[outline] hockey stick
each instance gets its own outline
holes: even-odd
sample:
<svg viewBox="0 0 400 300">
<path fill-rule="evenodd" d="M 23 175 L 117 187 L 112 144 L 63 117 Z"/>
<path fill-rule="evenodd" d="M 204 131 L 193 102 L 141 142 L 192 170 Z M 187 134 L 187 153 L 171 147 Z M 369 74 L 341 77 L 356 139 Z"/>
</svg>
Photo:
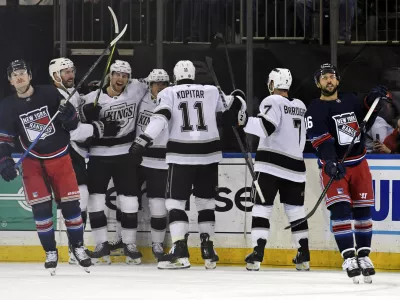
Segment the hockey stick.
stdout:
<svg viewBox="0 0 400 300">
<path fill-rule="evenodd" d="M 240 148 L 253 180 L 254 184 L 262 202 L 263 203 L 265 203 L 265 199 L 261 191 L 261 189 L 255 176 L 253 167 L 252 162 L 249 157 L 245 150 L 244 146 L 241 140 L 238 132 L 236 127 L 232 126 L 233 131 L 235 135 Z M 212 58 L 210 57 L 206 57 L 206 61 L 215 85 L 217 88 L 223 102 L 224 107 L 227 108 L 227 104 L 225 98 L 225 96 L 221 89 L 212 64 Z"/>
<path fill-rule="evenodd" d="M 233 88 L 233 90 L 236 90 L 236 88 L 233 71 L 231 62 L 227 46 L 226 42 L 222 33 L 217 33 L 214 38 L 214 39 L 218 39 L 223 42 L 226 58 L 228 66 L 228 69 L 231 81 Z"/>
<path fill-rule="evenodd" d="M 104 70 L 103 76 L 99 86 L 98 92 L 94 101 L 94 104 L 92 105 L 96 106 L 98 102 L 99 97 L 101 93 L 102 88 L 109 69 L 112 58 L 116 47 L 116 42 L 113 46 L 107 62 L 106 67 Z M 114 24 L 115 31 L 115 35 L 118 35 L 119 33 L 119 26 L 118 21 L 114 12 L 110 6 L 108 6 L 108 8 L 112 16 Z"/>
<path fill-rule="evenodd" d="M 66 100 L 67 103 L 82 85 L 83 83 L 93 71 L 107 52 L 109 49 L 111 47 L 118 42 L 125 33 L 127 29 L 127 25 L 126 24 L 124 28 L 121 32 L 107 47 L 92 66 L 91 67 L 80 81 L 73 91 L 72 91 L 70 95 Z M 53 122 L 59 113 L 59 109 L 50 120 L 49 122 L 39 134 L 36 138 L 31 144 L 25 151 L 19 160 L 15 165 L 15 168 L 18 169 L 22 162 L 26 157 L 29 153 L 35 146 L 38 142 L 44 133 L 47 129 Z"/>
<path fill-rule="evenodd" d="M 373 103 L 360 126 L 348 147 L 343 157 L 340 162 L 342 164 L 350 153 L 355 143 L 356 139 L 364 130 L 365 126 L 380 100 L 380 98 L 376 98 Z M 285 229 L 287 229 L 292 228 L 301 224 L 311 217 L 316 211 L 320 204 L 323 200 L 335 177 L 331 177 L 328 183 L 325 187 L 317 202 L 314 207 L 304 218 L 294 222 L 294 223 L 284 228 Z"/>
</svg>

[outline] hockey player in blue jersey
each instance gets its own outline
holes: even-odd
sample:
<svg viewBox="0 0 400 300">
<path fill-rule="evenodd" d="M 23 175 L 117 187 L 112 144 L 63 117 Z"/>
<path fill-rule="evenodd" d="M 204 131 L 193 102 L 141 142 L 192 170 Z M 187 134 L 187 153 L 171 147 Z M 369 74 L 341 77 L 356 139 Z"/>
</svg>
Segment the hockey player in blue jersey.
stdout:
<svg viewBox="0 0 400 300">
<path fill-rule="evenodd" d="M 374 194 L 372 184 L 372 178 L 366 158 L 365 133 L 363 132 L 356 138 L 354 146 L 342 165 L 340 162 L 370 107 L 377 97 L 385 97 L 387 91 L 385 87 L 379 86 L 375 88 L 361 101 L 353 94 L 338 95 L 338 88 L 340 81 L 340 77 L 336 67 L 330 64 L 323 64 L 314 76 L 315 83 L 321 91 L 321 98 L 313 100 L 306 113 L 305 120 L 308 136 L 317 152 L 318 161 L 321 171 L 321 178 L 322 184 L 325 188 L 331 177 L 335 178 L 326 195 L 326 205 L 331 214 L 332 230 L 339 250 L 344 260 L 342 268 L 358 284 L 358 276 L 362 273 L 365 282 L 372 283 L 371 276 L 375 274 L 374 266 L 369 257 L 371 250 L 372 228 L 372 215 L 371 208 L 374 204 Z M 366 125 L 366 132 L 373 125 L 380 107 L 379 103 Z M 354 219 L 354 233 L 352 227 L 352 219 Z"/>
</svg>

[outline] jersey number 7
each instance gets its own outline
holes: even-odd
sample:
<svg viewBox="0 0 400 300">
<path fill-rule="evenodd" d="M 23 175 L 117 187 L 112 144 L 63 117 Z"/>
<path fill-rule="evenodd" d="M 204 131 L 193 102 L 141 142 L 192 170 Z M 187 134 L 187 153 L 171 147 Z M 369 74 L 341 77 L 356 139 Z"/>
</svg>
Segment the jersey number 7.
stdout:
<svg viewBox="0 0 400 300">
<path fill-rule="evenodd" d="M 294 128 L 297 128 L 299 132 L 299 145 L 301 142 L 301 119 L 297 118 L 294 118 L 293 121 Z"/>
</svg>

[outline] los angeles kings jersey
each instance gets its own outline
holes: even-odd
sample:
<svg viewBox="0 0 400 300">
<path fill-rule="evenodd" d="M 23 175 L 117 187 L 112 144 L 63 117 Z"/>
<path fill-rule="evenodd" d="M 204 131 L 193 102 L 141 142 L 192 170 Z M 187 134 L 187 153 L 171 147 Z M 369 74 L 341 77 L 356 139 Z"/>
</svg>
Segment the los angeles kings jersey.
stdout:
<svg viewBox="0 0 400 300">
<path fill-rule="evenodd" d="M 166 147 L 168 140 L 168 129 L 164 129 L 152 142 L 152 145 L 148 148 L 144 154 L 142 163 L 141 164 L 142 166 L 151 168 L 160 169 L 168 169 L 168 166 L 165 161 L 166 153 Z M 157 106 L 157 99 L 152 99 L 152 96 L 150 92 L 147 92 L 139 106 L 139 112 L 137 122 L 136 133 L 136 137 L 144 133 L 146 128 L 149 123 L 154 110 Z"/>
<path fill-rule="evenodd" d="M 295 182 L 305 182 L 306 178 L 306 171 L 303 154 L 306 138 L 306 131 L 304 119 L 306 108 L 303 102 L 298 99 L 291 99 L 278 95 L 272 95 L 265 98 L 260 104 L 258 117 L 250 117 L 244 131 L 246 132 L 258 135 L 260 138 L 255 160 L 254 171 L 259 172 L 266 173 Z M 263 119 L 274 125 L 275 131 L 269 136 L 263 123 Z"/>
<path fill-rule="evenodd" d="M 216 112 L 224 110 L 222 100 L 216 87 L 208 85 L 188 84 L 183 84 L 166 88 L 158 94 L 158 100 L 159 104 L 155 110 L 151 122 L 159 123 L 156 120 L 160 121 L 160 126 L 168 127 L 169 135 L 167 146 L 166 162 L 185 165 L 204 165 L 218 162 L 222 160 L 222 156 L 220 140 L 216 118 Z M 146 129 L 146 134 L 153 138 L 151 131 Z"/>
<path fill-rule="evenodd" d="M 35 86 L 33 94 L 29 97 L 25 98 L 20 98 L 15 94 L 7 97 L 2 101 L 0 109 L 0 144 L 3 143 L 13 146 L 14 138 L 18 138 L 25 151 L 37 137 L 57 111 L 63 97 L 54 86 L 49 85 L 47 86 Z M 69 133 L 62 126 L 57 117 L 54 122 L 48 127 L 38 142 L 29 154 L 29 156 L 44 159 L 54 158 L 66 154 L 67 152 L 70 139 Z"/>
<path fill-rule="evenodd" d="M 102 107 L 99 118 L 102 119 L 104 118 L 109 121 L 118 121 L 121 129 L 115 137 L 104 137 L 100 139 L 94 139 L 90 146 L 89 154 L 93 156 L 111 156 L 127 154 L 132 143 L 135 137 L 135 130 L 138 106 L 148 89 L 147 85 L 135 79 L 133 79 L 126 87 L 124 91 L 119 96 L 111 97 L 106 93 L 106 88 L 102 89 L 98 102 L 98 104 Z M 85 104 L 93 103 L 97 95 L 98 91 L 94 91 L 83 97 Z"/>
</svg>

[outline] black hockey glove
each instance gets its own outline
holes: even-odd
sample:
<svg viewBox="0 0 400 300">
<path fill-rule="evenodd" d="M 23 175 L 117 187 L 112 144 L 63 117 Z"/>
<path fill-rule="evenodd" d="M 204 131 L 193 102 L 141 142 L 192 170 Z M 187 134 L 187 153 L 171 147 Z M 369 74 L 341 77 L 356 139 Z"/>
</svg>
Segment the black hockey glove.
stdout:
<svg viewBox="0 0 400 300">
<path fill-rule="evenodd" d="M 80 109 L 80 115 L 83 122 L 91 123 L 94 121 L 98 121 L 99 119 L 100 112 L 102 108 L 101 106 L 97 104 L 95 107 L 94 103 L 90 103 L 83 105 Z"/>
<path fill-rule="evenodd" d="M 130 152 L 133 156 L 135 164 L 140 165 L 143 159 L 143 155 L 146 150 L 152 143 L 151 139 L 147 136 L 143 134 L 135 138 L 135 140 L 129 150 L 129 154 Z"/>
<path fill-rule="evenodd" d="M 10 157 L 3 157 L 0 161 L 0 173 L 2 178 L 7 182 L 9 182 L 13 180 L 18 176 L 17 171 L 15 168 L 15 164 L 14 160 Z"/>
<path fill-rule="evenodd" d="M 94 131 L 93 131 L 95 139 L 100 139 L 103 137 L 114 137 L 119 133 L 120 127 L 119 122 L 115 121 L 107 121 L 104 119 L 100 120 L 102 121 L 93 121 L 92 123 Z"/>
<path fill-rule="evenodd" d="M 386 86 L 381 85 L 377 85 L 379 86 L 374 87 L 366 97 L 365 100 L 365 105 L 367 108 L 368 110 L 372 105 L 373 103 L 376 98 L 380 97 L 381 99 L 378 103 L 374 111 L 376 112 L 380 110 L 381 109 L 383 104 L 382 101 L 387 99 L 387 94 L 388 90 Z"/>
<path fill-rule="evenodd" d="M 65 130 L 70 131 L 74 130 L 78 127 L 79 123 L 79 120 L 77 112 L 74 106 L 69 101 L 67 102 L 66 100 L 62 100 L 60 105 L 59 108 L 59 113 L 58 118 Z"/>
<path fill-rule="evenodd" d="M 345 166 L 339 162 L 331 161 L 326 161 L 324 168 L 325 173 L 330 177 L 333 177 L 335 181 L 336 180 L 339 180 L 345 177 L 346 171 Z"/>
</svg>

